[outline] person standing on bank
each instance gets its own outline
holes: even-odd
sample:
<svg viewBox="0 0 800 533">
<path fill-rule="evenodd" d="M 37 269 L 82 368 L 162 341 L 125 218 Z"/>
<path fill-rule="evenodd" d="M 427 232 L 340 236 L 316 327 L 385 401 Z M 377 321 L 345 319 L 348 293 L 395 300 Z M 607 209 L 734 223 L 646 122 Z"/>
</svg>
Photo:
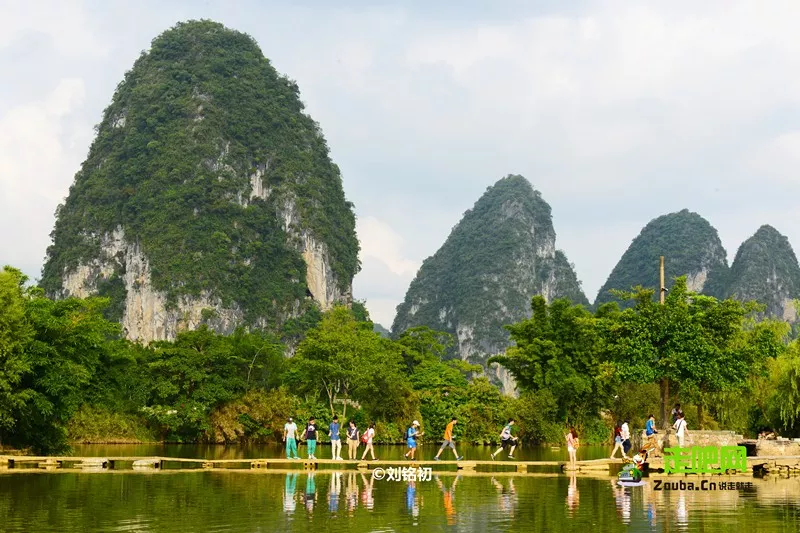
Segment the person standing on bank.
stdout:
<svg viewBox="0 0 800 533">
<path fill-rule="evenodd" d="M 646 442 L 644 447 L 650 451 L 654 453 L 658 450 L 658 447 L 655 435 L 657 434 L 655 418 L 654 414 L 650 414 L 646 423 L 645 434 L 647 438 Z"/>
<path fill-rule="evenodd" d="M 338 416 L 335 415 L 332 422 L 329 426 L 329 435 L 331 443 L 332 453 L 332 459 L 337 460 L 342 460 L 341 453 L 341 449 L 342 445 L 340 435 L 340 426 Z"/>
<path fill-rule="evenodd" d="M 366 459 L 367 452 L 370 452 L 372 460 L 376 460 L 375 457 L 373 443 L 373 439 L 376 435 L 375 426 L 374 422 L 369 425 L 368 430 L 362 435 L 362 439 L 366 445 L 365 449 L 362 455 L 362 461 Z"/>
<path fill-rule="evenodd" d="M 463 456 L 458 456 L 455 445 L 453 436 L 453 432 L 455 424 L 457 424 L 457 418 L 452 416 L 451 422 L 447 424 L 444 435 L 444 439 L 442 444 L 434 459 L 439 460 L 441 454 L 446 447 L 450 447 L 456 457 L 457 461 L 463 459 Z"/>
<path fill-rule="evenodd" d="M 625 420 L 621 427 L 621 434 L 623 450 L 623 457 L 626 458 L 627 454 L 630 450 L 632 446 L 630 440 L 630 436 L 629 421 Z"/>
<path fill-rule="evenodd" d="M 348 453 L 348 460 L 355 460 L 357 457 L 357 451 L 359 444 L 359 432 L 353 420 L 350 420 L 348 426 L 347 431 Z"/>
<path fill-rule="evenodd" d="M 577 466 L 576 461 L 576 452 L 579 445 L 579 440 L 576 431 L 574 427 L 570 427 L 569 431 L 566 435 L 567 446 L 569 455 L 570 467 L 572 470 L 576 470 Z"/>
<path fill-rule="evenodd" d="M 318 427 L 313 416 L 309 420 L 305 430 L 305 434 L 304 437 L 307 442 L 307 451 L 309 459 L 316 459 L 315 455 L 317 435 Z"/>
<path fill-rule="evenodd" d="M 408 452 L 404 456 L 413 460 L 415 459 L 415 454 L 417 447 L 417 443 L 416 439 L 424 435 L 424 433 L 420 432 L 418 434 L 419 422 L 415 419 L 407 430 L 406 434 L 407 440 Z"/>
<path fill-rule="evenodd" d="M 508 423 L 504 427 L 500 434 L 501 446 L 493 453 L 491 455 L 492 461 L 503 449 L 510 448 L 508 458 L 510 459 L 514 459 L 513 454 L 518 439 L 512 435 L 511 428 L 515 423 L 515 419 L 509 419 Z"/>
<path fill-rule="evenodd" d="M 678 418 L 683 414 L 680 403 L 676 403 L 674 407 L 671 412 L 671 414 L 673 425 L 677 422 Z"/>
<path fill-rule="evenodd" d="M 680 412 L 676 421 L 673 427 L 676 431 L 676 435 L 678 442 L 678 447 L 684 447 L 685 436 L 688 436 L 687 425 L 683 412 Z"/>
<path fill-rule="evenodd" d="M 621 432 L 621 428 L 619 423 L 617 423 L 614 429 L 614 447 L 611 453 L 610 458 L 614 460 L 616 452 L 619 448 L 623 455 L 623 459 L 626 456 L 624 450 L 622 442 Z"/>
<path fill-rule="evenodd" d="M 283 440 L 286 444 L 286 449 L 287 459 L 299 459 L 297 452 L 297 433 L 298 429 L 296 424 L 293 421 L 292 417 L 289 417 L 287 422 L 284 427 Z"/>
</svg>

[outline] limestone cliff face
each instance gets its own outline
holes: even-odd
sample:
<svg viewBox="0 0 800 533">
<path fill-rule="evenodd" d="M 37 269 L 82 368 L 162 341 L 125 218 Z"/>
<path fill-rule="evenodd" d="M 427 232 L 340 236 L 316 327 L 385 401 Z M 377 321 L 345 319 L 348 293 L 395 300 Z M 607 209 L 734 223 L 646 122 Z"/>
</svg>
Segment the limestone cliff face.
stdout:
<svg viewBox="0 0 800 533">
<path fill-rule="evenodd" d="M 164 293 L 153 287 L 150 265 L 137 244 L 128 242 L 121 227 L 112 233 L 103 236 L 100 257 L 90 262 L 82 264 L 65 274 L 60 297 L 87 297 L 98 293 L 99 285 L 113 279 L 121 273 L 119 277 L 125 288 L 125 295 L 122 320 L 123 330 L 127 338 L 146 342 L 171 339 L 180 331 L 194 329 L 201 324 L 207 324 L 218 332 L 229 333 L 244 320 L 242 309 L 224 307 L 219 300 L 204 294 L 197 297 L 181 297 L 178 302 L 170 305 Z"/>
<path fill-rule="evenodd" d="M 454 228 L 445 243 L 433 256 L 426 259 L 409 288 L 404 301 L 398 308 L 392 331 L 393 335 L 398 335 L 407 328 L 424 325 L 453 334 L 455 343 L 452 355 L 483 365 L 488 357 L 503 352 L 509 343 L 508 333 L 502 326 L 530 316 L 530 298 L 540 293 L 550 300 L 565 297 L 577 303 L 588 304 L 573 269 L 563 253 L 557 250 L 550 208 L 524 177 L 508 176 L 490 187 Z M 509 393 L 515 392 L 513 381 L 504 369 L 491 368 L 487 373 Z"/>
<path fill-rule="evenodd" d="M 280 217 L 283 222 L 283 229 L 290 237 L 290 241 L 301 254 L 306 265 L 306 285 L 312 297 L 324 312 L 329 309 L 337 302 L 352 304 L 352 280 L 345 288 L 340 284 L 331 265 L 331 258 L 327 245 L 319 240 L 309 231 L 303 227 L 302 220 L 297 211 L 294 199 L 290 197 L 284 202 Z"/>
<path fill-rule="evenodd" d="M 350 303 L 352 278 L 359 268 L 353 205 L 345 199 L 339 170 L 331 160 L 321 129 L 304 111 L 296 84 L 276 72 L 250 37 L 209 21 L 182 23 L 158 37 L 127 74 L 106 110 L 87 159 L 76 176 L 65 204 L 57 210 L 53 240 L 42 275 L 42 285 L 50 295 L 65 297 L 98 294 L 111 298 L 110 313 L 122 323 L 129 338 L 144 341 L 173 338 L 180 330 L 194 328 L 203 323 L 224 334 L 239 326 L 271 328 L 317 304 L 324 311 L 337 302 Z"/>
<path fill-rule="evenodd" d="M 597 295 L 595 304 L 601 304 L 615 299 L 609 291 L 613 289 L 627 291 L 638 285 L 658 289 L 660 256 L 665 256 L 665 270 L 667 286 L 671 286 L 673 278 L 687 275 L 687 285 L 690 291 L 717 296 L 723 291 L 728 270 L 727 255 L 716 230 L 711 224 L 699 215 L 686 210 L 675 213 L 667 214 L 650 221 L 633 241 L 613 270 L 608 279 Z"/>
<path fill-rule="evenodd" d="M 754 300 L 766 306 L 765 313 L 770 316 L 790 322 L 798 322 L 794 300 L 800 297 L 800 268 L 795 254 L 787 238 L 770 225 L 764 225 L 740 246 L 731 267 L 729 279 L 725 291 L 725 297 L 735 297 L 741 300 Z"/>
</svg>

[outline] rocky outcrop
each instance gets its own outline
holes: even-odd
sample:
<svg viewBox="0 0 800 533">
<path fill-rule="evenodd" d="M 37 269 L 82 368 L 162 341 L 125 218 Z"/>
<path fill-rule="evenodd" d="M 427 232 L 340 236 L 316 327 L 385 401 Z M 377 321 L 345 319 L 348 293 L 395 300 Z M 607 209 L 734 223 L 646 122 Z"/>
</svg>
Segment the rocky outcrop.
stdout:
<svg viewBox="0 0 800 533">
<path fill-rule="evenodd" d="M 794 303 L 795 299 L 800 298 L 800 267 L 788 238 L 769 225 L 764 225 L 740 246 L 731 267 L 729 281 L 725 290 L 725 297 L 734 297 L 741 300 L 754 300 L 765 305 L 765 314 L 790 322 L 797 322 L 798 318 Z"/>
<path fill-rule="evenodd" d="M 302 226 L 302 222 L 297 212 L 295 200 L 292 196 L 288 196 L 284 201 L 279 212 L 279 217 L 283 224 L 283 229 L 290 237 L 290 241 L 301 254 L 306 265 L 306 285 L 311 296 L 319 305 L 323 311 L 330 309 L 336 302 L 352 304 L 352 284 L 350 283 L 343 289 L 332 268 L 330 254 L 326 245 L 315 238 L 313 234 Z M 271 193 L 266 188 L 266 197 Z"/>
<path fill-rule="evenodd" d="M 391 334 L 399 335 L 408 328 L 425 325 L 433 329 L 451 333 L 455 339 L 452 355 L 476 363 L 485 364 L 488 357 L 504 352 L 509 343 L 508 333 L 503 326 L 530 316 L 530 300 L 533 295 L 541 294 L 550 300 L 565 297 L 576 303 L 588 304 L 575 274 L 565 255 L 557 249 L 550 207 L 523 176 L 508 176 L 490 187 L 454 228 L 446 241 L 434 255 L 425 260 L 409 288 L 403 303 L 398 306 Z M 515 391 L 513 381 L 506 372 L 493 366 L 486 371 L 508 393 Z"/>
<path fill-rule="evenodd" d="M 715 228 L 701 216 L 687 210 L 661 216 L 649 222 L 632 242 L 597 295 L 595 306 L 615 299 L 611 293 L 612 289 L 627 291 L 638 285 L 658 291 L 660 255 L 665 257 L 665 270 L 667 287 L 671 286 L 674 279 L 685 275 L 687 279 L 687 287 L 694 292 L 718 296 L 724 291 L 728 269 L 726 252 Z"/>
<path fill-rule="evenodd" d="M 102 236 L 102 255 L 89 263 L 80 265 L 65 274 L 60 297 L 76 297 L 83 298 L 97 293 L 101 283 L 118 277 L 124 285 L 125 295 L 122 325 L 126 337 L 132 340 L 146 342 L 173 339 L 179 331 L 196 329 L 200 324 L 207 324 L 213 329 L 222 333 L 230 333 L 244 318 L 241 309 L 224 307 L 219 300 L 206 294 L 196 298 L 184 297 L 173 303 L 168 302 L 166 295 L 153 287 L 150 265 L 137 244 L 126 241 L 123 228 L 118 228 L 111 234 Z"/>
</svg>

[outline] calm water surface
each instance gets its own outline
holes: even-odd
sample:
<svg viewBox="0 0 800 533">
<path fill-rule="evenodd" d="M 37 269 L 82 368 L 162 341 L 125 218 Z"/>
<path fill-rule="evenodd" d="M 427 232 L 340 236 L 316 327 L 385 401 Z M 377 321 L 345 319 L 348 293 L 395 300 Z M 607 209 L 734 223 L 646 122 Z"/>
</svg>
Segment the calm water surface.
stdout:
<svg viewBox="0 0 800 533">
<path fill-rule="evenodd" d="M 752 489 L 699 492 L 653 490 L 652 482 L 644 487 L 622 489 L 613 485 L 611 478 L 571 476 L 517 476 L 500 473 L 458 476 L 455 472 L 442 473 L 429 481 L 405 482 L 379 481 L 358 472 L 306 472 L 299 470 L 281 473 L 241 470 L 82 473 L 51 471 L 0 471 L 0 531 L 256 531 L 477 531 L 711 531 L 800 531 L 800 479 L 753 480 Z M 165 455 L 191 457 L 270 457 L 268 448 L 129 446 L 76 447 L 76 455 Z M 548 448 L 524 450 L 527 458 L 564 458 Z M 379 456 L 386 458 L 404 453 L 400 447 L 378 447 Z M 468 458 L 479 458 L 490 451 L 479 448 L 464 448 Z M 606 449 L 582 450 L 602 457 Z"/>
</svg>

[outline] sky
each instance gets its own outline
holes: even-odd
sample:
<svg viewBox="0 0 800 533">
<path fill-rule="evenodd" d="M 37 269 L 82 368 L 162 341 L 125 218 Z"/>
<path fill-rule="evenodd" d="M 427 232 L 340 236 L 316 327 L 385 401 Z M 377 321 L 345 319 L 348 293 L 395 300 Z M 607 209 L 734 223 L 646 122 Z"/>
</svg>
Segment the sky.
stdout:
<svg viewBox="0 0 800 533">
<path fill-rule="evenodd" d="M 437 250 L 463 215 L 489 186 L 507 174 L 524 174 L 552 207 L 557 247 L 567 253 L 591 301 L 633 238 L 653 217 L 687 208 L 701 214 L 717 228 L 731 260 L 740 244 L 763 224 L 772 224 L 795 244 L 800 243 L 800 59 L 800 1 L 580 1 L 464 0 L 460 2 L 327 0 L 285 1 L 92 1 L 24 2 L 0 0 L 0 263 L 17 266 L 35 280 L 40 274 L 57 205 L 64 200 L 117 84 L 154 37 L 181 20 L 209 18 L 253 36 L 276 68 L 298 83 L 307 112 L 319 122 L 342 174 L 346 196 L 355 204 L 363 270 L 354 279 L 354 297 L 365 300 L 372 318 L 388 327 L 422 261 Z"/>
</svg>

